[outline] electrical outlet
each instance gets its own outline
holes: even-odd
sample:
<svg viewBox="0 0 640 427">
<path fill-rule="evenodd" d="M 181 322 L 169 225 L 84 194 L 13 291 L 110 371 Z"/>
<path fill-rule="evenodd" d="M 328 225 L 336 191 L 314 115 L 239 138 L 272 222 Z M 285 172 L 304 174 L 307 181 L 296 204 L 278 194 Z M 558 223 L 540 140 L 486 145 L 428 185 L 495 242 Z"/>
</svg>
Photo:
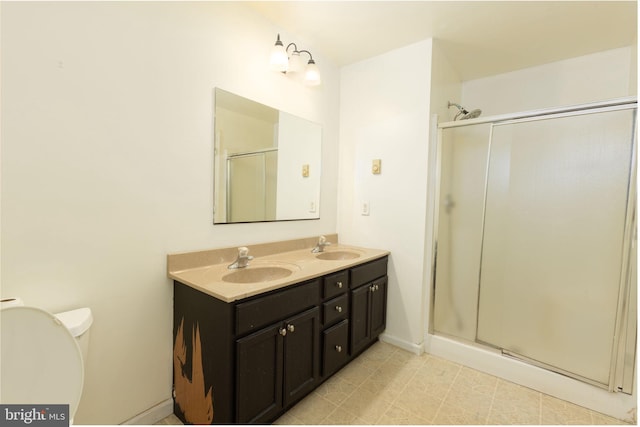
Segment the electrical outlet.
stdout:
<svg viewBox="0 0 640 427">
<path fill-rule="evenodd" d="M 362 202 L 361 209 L 361 215 L 365 216 L 369 216 L 370 212 L 370 206 L 368 201 L 364 201 L 366 202 Z"/>
</svg>

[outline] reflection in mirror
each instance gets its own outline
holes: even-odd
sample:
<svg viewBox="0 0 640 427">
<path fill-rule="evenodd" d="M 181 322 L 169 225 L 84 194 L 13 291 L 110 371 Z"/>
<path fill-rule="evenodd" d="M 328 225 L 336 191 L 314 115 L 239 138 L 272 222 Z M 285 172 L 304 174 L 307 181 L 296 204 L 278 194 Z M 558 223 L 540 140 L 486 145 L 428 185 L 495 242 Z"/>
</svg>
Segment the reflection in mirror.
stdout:
<svg viewBox="0 0 640 427">
<path fill-rule="evenodd" d="M 321 129 L 320 125 L 216 88 L 215 93 L 214 205 L 214 224 L 245 222 L 314 219 L 319 219 L 321 150 Z"/>
</svg>

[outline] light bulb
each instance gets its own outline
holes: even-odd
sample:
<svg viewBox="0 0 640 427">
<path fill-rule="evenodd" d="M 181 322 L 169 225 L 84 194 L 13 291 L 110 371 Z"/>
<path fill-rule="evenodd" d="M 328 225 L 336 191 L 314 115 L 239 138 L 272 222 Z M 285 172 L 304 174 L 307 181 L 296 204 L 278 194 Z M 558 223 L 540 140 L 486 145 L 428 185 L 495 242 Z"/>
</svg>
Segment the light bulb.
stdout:
<svg viewBox="0 0 640 427">
<path fill-rule="evenodd" d="M 288 64 L 288 58 L 287 53 L 280 39 L 279 34 L 271 53 L 270 60 L 270 68 L 275 71 L 286 72 Z"/>
<path fill-rule="evenodd" d="M 321 81 L 319 69 L 315 63 L 313 59 L 310 59 L 307 65 L 305 72 L 304 80 L 305 84 L 311 86 L 315 86 L 320 85 Z"/>
</svg>

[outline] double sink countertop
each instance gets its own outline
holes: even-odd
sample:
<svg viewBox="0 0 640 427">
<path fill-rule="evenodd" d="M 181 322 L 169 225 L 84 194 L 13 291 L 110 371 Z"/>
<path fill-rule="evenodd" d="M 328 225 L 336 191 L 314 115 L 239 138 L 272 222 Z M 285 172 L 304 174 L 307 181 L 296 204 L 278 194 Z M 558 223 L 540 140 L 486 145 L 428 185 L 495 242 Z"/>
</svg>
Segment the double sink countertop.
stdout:
<svg viewBox="0 0 640 427">
<path fill-rule="evenodd" d="M 225 302 L 231 302 L 312 279 L 386 256 L 390 251 L 351 246 L 339 244 L 337 233 L 325 236 L 330 245 L 325 247 L 323 254 L 311 252 L 318 242 L 318 236 L 300 239 L 252 245 L 248 245 L 249 255 L 254 257 L 244 269 L 228 269 L 228 265 L 236 260 L 239 248 L 235 247 L 167 255 L 167 269 L 168 277 Z M 319 255 L 323 257 L 335 255 L 341 258 L 342 253 L 353 258 L 343 259 L 320 259 Z"/>
</svg>

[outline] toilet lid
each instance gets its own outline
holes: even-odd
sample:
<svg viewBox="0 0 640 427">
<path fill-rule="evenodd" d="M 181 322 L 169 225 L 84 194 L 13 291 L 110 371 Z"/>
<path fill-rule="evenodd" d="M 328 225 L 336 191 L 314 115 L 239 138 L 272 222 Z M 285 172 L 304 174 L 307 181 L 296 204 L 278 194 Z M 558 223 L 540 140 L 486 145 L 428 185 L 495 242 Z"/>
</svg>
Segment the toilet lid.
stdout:
<svg viewBox="0 0 640 427">
<path fill-rule="evenodd" d="M 1 346 L 0 381 L 0 402 L 4 404 L 69 404 L 69 418 L 74 416 L 81 396 L 84 376 L 81 350 L 75 339 L 66 327 L 53 315 L 39 308 L 23 306 L 0 309 Z"/>
</svg>

